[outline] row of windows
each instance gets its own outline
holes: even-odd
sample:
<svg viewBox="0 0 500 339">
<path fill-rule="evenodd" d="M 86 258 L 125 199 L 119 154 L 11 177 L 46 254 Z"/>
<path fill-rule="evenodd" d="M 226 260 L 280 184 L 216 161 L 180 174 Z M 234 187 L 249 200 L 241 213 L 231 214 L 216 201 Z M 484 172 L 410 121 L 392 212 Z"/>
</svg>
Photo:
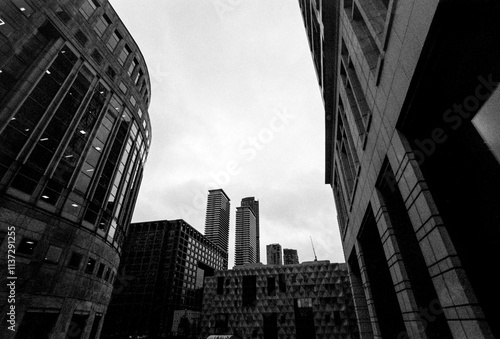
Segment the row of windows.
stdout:
<svg viewBox="0 0 500 339">
<path fill-rule="evenodd" d="M 367 102 L 363 87 L 359 78 L 360 70 L 355 68 L 351 54 L 348 49 L 345 37 L 340 38 L 340 76 L 338 82 L 338 104 L 337 111 L 334 152 L 334 173 L 333 178 L 335 199 L 337 207 L 339 223 L 342 235 L 344 233 L 348 219 L 349 210 L 354 199 L 360 168 L 359 153 L 364 149 L 367 139 L 371 122 L 372 112 Z M 383 37 L 385 21 L 389 19 L 387 13 L 390 0 L 359 1 L 348 0 L 344 1 L 344 12 L 354 33 L 356 41 L 351 41 L 361 47 L 362 55 L 373 73 L 377 68 L 382 50 L 384 35 Z"/>
<path fill-rule="evenodd" d="M 108 266 L 101 261 L 96 272 L 97 262 L 95 258 L 88 256 L 86 263 L 83 267 L 83 272 L 90 275 L 96 274 L 97 277 L 103 279 L 103 280 L 112 284 L 115 278 L 115 271 L 109 266 Z M 15 253 L 27 256 L 32 256 L 39 241 L 24 237 L 21 241 Z M 55 245 L 50 245 L 44 257 L 44 262 L 50 264 L 59 264 L 63 252 L 63 248 Z M 67 268 L 78 271 L 82 269 L 83 255 L 77 252 L 72 252 L 71 256 L 67 264 Z"/>
<path fill-rule="evenodd" d="M 85 65 L 81 66 L 71 85 L 62 96 L 62 88 L 67 88 L 71 72 L 78 61 L 78 56 L 66 45 L 46 70 L 42 77 L 0 135 L 0 152 L 2 156 L 0 160 L 3 175 L 23 149 L 29 153 L 25 162 L 19 169 L 11 182 L 11 187 L 28 195 L 34 195 L 48 206 L 61 206 L 61 197 L 68 197 L 63 206 L 63 214 L 77 219 L 81 217 L 86 197 L 91 198 L 89 190 L 97 185 L 91 205 L 87 209 L 86 215 L 98 214 L 109 188 L 112 187 L 112 201 L 108 200 L 107 211 L 112 217 L 102 222 L 100 229 L 113 241 L 116 225 L 125 220 L 118 220 L 124 204 L 133 199 L 139 173 L 146 156 L 145 151 L 146 146 L 135 120 L 131 125 L 132 115 L 114 95 L 110 97 L 107 111 L 103 109 L 109 97 L 109 90 L 100 82 L 96 82 L 94 73 Z M 115 165 L 129 130 L 130 135 L 119 169 L 120 174 L 111 186 L 111 179 L 115 172 Z M 99 181 L 94 185 L 90 185 L 99 163 L 105 163 Z M 51 117 L 47 113 L 57 95 L 61 96 L 59 105 Z M 118 136 L 111 145 L 107 140 L 115 125 L 118 130 Z M 95 136 L 93 132 L 97 123 L 102 116 L 101 112 L 106 113 Z M 79 172 L 76 170 L 85 151 L 87 156 Z M 36 135 L 32 135 L 43 120 L 44 129 Z M 37 138 L 29 149 L 26 146 L 29 139 Z M 67 195 L 67 188 L 71 187 L 73 181 L 75 190 Z M 92 223 L 96 222 L 88 216 L 87 221 Z M 106 167 L 105 156 L 110 164 Z M 135 144 L 133 151 L 129 149 Z"/>
<path fill-rule="evenodd" d="M 132 83 L 136 86 L 139 93 L 143 93 L 144 100 L 148 103 L 149 98 L 147 89 L 144 90 L 146 83 L 144 76 L 144 72 L 140 69 L 139 62 L 135 56 L 131 61 L 127 71 L 127 73 L 131 79 Z M 98 36 L 102 38 L 105 32 L 112 24 L 112 20 L 105 13 L 103 15 L 97 18 L 94 25 L 94 29 Z M 97 0 L 86 0 L 80 8 L 80 12 L 84 18 L 88 20 L 92 14 L 100 5 Z M 123 38 L 119 31 L 115 29 L 111 34 L 106 43 L 107 48 L 111 53 L 115 53 L 118 45 Z M 127 60 L 132 53 L 131 49 L 126 43 L 118 54 L 117 59 L 121 66 L 125 66 Z M 102 55 L 95 49 L 91 56 L 100 64 L 103 59 Z M 127 88 L 124 83 L 120 83 L 120 89 L 125 93 L 127 92 Z M 83 33 L 80 31 L 78 35 L 82 37 Z M 86 37 L 83 41 L 87 41 Z M 136 101 L 135 97 L 133 100 Z"/>
<path fill-rule="evenodd" d="M 390 0 L 361 0 L 357 1 L 347 0 L 344 3 L 344 10 L 354 32 L 363 53 L 365 60 L 373 72 L 377 67 L 382 51 L 385 23 L 388 18 L 387 13 Z"/>
</svg>

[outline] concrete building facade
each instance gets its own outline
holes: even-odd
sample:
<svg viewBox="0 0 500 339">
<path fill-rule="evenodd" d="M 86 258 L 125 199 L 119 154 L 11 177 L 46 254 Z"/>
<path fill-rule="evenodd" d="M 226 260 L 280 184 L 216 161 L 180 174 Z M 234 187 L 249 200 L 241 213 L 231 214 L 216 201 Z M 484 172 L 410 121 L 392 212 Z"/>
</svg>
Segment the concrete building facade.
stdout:
<svg viewBox="0 0 500 339">
<path fill-rule="evenodd" d="M 222 189 L 217 189 L 213 190 L 209 190 L 209 196 L 208 194 L 205 225 L 205 236 L 211 241 L 225 251 L 225 267 L 227 270 L 228 264 L 229 240 L 230 216 L 230 200 L 229 198 Z"/>
<path fill-rule="evenodd" d="M 2 324 L 10 320 L 15 332 L 2 325 L 0 332 L 2 338 L 30 338 L 34 336 L 49 338 L 98 338 L 111 296 L 113 282 L 116 276 L 123 243 L 135 204 L 151 139 L 151 130 L 148 110 L 151 89 L 147 67 L 138 46 L 107 0 L 58 1 L 54 0 L 4 0 L 0 6 L 0 232 L 1 266 L 10 270 L 4 272 L 7 279 L 15 279 L 15 302 L 7 303 L 7 289 L 0 289 Z M 15 316 L 6 315 L 14 306 Z"/>
<path fill-rule="evenodd" d="M 267 264 L 270 265 L 283 265 L 282 249 L 280 244 L 271 244 L 266 246 L 267 258 Z"/>
<path fill-rule="evenodd" d="M 232 270 L 216 272 L 214 276 L 206 279 L 201 325 L 201 337 L 205 338 L 211 335 L 220 335 L 229 334 L 244 338 L 286 339 L 343 338 L 359 338 L 346 264 L 337 264 L 326 261 L 314 261 L 295 265 L 271 265 L 253 264 L 238 266 Z"/>
<path fill-rule="evenodd" d="M 499 122 L 500 93 L 497 85 L 500 78 L 500 49 L 496 48 L 500 39 L 500 29 L 496 22 L 500 9 L 499 3 L 490 1 L 470 2 L 366 0 L 319 1 L 299 0 L 325 106 L 326 140 L 326 183 L 332 185 L 344 251 L 348 264 L 361 335 L 365 338 L 489 338 L 500 337 L 500 290 L 490 275 L 500 255 L 500 235 L 498 205 L 500 201 Z"/>
<path fill-rule="evenodd" d="M 299 264 L 299 260 L 297 250 L 293 249 L 283 249 L 283 260 L 285 265 L 295 264 Z"/>
<path fill-rule="evenodd" d="M 224 269 L 224 253 L 220 248 L 183 220 L 163 221 L 134 223 L 130 225 L 129 234 L 125 242 L 119 270 L 122 277 L 115 285 L 115 292 L 111 301 L 103 330 L 102 338 L 122 338 L 132 336 L 146 336 L 153 338 L 170 336 L 178 332 L 179 321 L 185 314 L 190 322 L 199 318 L 203 297 L 204 277 L 213 275 L 215 270 Z"/>
<path fill-rule="evenodd" d="M 257 251 L 256 219 L 253 209 L 247 206 L 237 207 L 236 214 L 235 249 L 234 265 L 241 265 L 249 263 L 256 263 Z"/>
</svg>

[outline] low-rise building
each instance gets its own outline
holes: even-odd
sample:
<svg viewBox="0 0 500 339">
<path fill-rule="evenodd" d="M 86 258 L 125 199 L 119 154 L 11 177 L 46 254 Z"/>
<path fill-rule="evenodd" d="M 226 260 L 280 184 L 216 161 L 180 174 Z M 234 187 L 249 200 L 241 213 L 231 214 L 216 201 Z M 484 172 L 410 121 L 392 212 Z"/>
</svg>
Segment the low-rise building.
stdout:
<svg viewBox="0 0 500 339">
<path fill-rule="evenodd" d="M 201 337 L 205 338 L 211 335 L 231 334 L 244 338 L 288 338 L 292 339 L 335 338 L 358 338 L 358 329 L 351 294 L 346 264 L 331 263 L 326 260 L 292 265 L 270 265 L 254 264 L 237 266 L 232 270 L 215 272 L 214 276 L 206 278 L 205 282 L 201 328 Z"/>
</svg>

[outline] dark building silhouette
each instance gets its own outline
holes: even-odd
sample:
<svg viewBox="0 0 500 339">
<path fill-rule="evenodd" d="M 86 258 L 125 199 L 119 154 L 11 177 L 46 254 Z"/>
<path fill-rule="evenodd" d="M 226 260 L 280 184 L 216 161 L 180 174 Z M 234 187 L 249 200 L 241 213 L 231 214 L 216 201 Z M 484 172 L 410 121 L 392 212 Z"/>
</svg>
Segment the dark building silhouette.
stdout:
<svg viewBox="0 0 500 339">
<path fill-rule="evenodd" d="M 495 338 L 500 337 L 500 290 L 491 275 L 500 255 L 500 215 L 498 208 L 500 201 L 500 116 L 498 112 L 500 105 L 500 49 L 496 47 L 500 39 L 500 4 L 492 1 L 470 2 L 369 0 L 323 2 L 299 0 L 325 107 L 326 139 L 326 181 L 333 189 L 344 252 L 347 260 L 362 338 Z"/>
<path fill-rule="evenodd" d="M 229 198 L 222 189 L 216 189 L 214 190 L 209 190 L 209 193 L 207 201 L 207 205 L 205 225 L 205 236 L 211 241 L 222 249 L 225 253 L 225 264 L 224 268 L 227 269 L 228 265 L 229 237 L 230 215 L 230 200 Z"/>
<path fill-rule="evenodd" d="M 260 229 L 259 206 L 259 202 L 257 199 L 256 201 L 254 197 L 246 197 L 248 198 L 243 198 L 241 202 L 241 207 L 250 207 L 254 213 L 256 220 L 256 263 L 260 262 Z"/>
<path fill-rule="evenodd" d="M 294 264 L 298 264 L 299 262 L 297 250 L 293 249 L 283 249 L 283 257 L 284 263 L 285 265 Z"/>
<path fill-rule="evenodd" d="M 243 338 L 288 338 L 292 339 L 335 338 L 359 338 L 356 320 L 346 264 L 332 264 L 328 261 L 315 261 L 294 265 L 264 265 L 260 263 L 237 266 L 232 270 L 215 272 L 214 276 L 206 279 L 201 326 L 203 339 L 211 335 L 233 334 Z"/>
<path fill-rule="evenodd" d="M 15 303 L 8 305 L 6 288 L 0 290 L 2 323 L 7 325 L 9 305 L 15 306 L 15 333 L 2 326 L 0 333 L 1 338 L 64 338 L 98 338 L 107 309 L 116 275 L 123 243 L 135 204 L 150 143 L 151 131 L 148 109 L 151 91 L 147 67 L 137 45 L 107 0 L 56 1 L 52 0 L 5 0 L 0 2 L 0 225 L 1 266 L 16 262 L 7 276 L 15 277 Z"/>
<path fill-rule="evenodd" d="M 194 228 L 182 220 L 131 223 L 124 246 L 119 271 L 122 277 L 115 284 L 115 292 L 111 301 L 103 330 L 102 338 L 127 338 L 131 336 L 148 336 L 148 338 L 157 338 L 173 335 L 172 331 L 175 315 L 183 315 L 189 313 L 189 318 L 193 318 L 196 313 L 200 313 L 202 305 L 204 278 L 213 275 L 215 270 L 223 269 L 224 265 L 223 251 Z M 178 318 L 173 329 L 179 331 Z"/>
</svg>

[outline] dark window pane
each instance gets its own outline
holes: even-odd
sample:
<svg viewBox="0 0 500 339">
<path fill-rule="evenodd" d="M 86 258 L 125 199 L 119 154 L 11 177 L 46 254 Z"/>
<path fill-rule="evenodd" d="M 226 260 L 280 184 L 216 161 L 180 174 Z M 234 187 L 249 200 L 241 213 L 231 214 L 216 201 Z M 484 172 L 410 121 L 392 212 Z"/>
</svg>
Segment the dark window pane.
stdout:
<svg viewBox="0 0 500 339">
<path fill-rule="evenodd" d="M 82 259 L 82 255 L 78 253 L 74 252 L 73 252 L 69 262 L 68 264 L 68 268 L 74 269 L 77 270 L 80 268 L 80 264 Z"/>
<path fill-rule="evenodd" d="M 104 272 L 105 265 L 102 263 L 100 263 L 96 276 L 99 278 L 101 278 Z"/>
<path fill-rule="evenodd" d="M 27 238 L 23 238 L 17 249 L 17 253 L 19 254 L 32 255 L 34 252 L 34 250 L 38 242 L 38 241 Z"/>
<path fill-rule="evenodd" d="M 95 267 L 96 264 L 96 260 L 94 259 L 89 257 L 84 272 L 88 274 L 93 274 Z"/>
</svg>

